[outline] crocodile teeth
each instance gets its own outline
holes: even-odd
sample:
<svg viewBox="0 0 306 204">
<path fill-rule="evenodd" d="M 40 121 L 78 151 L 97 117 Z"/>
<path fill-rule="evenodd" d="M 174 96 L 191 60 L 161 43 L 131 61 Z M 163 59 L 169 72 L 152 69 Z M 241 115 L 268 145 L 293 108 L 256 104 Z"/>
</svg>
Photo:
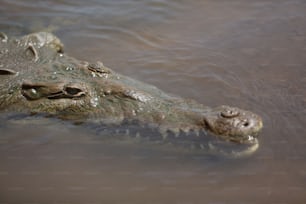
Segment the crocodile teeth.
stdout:
<svg viewBox="0 0 306 204">
<path fill-rule="evenodd" d="M 168 129 L 164 127 L 160 127 L 159 130 L 161 135 L 162 135 L 164 141 L 167 137 L 167 135 Z"/>
<path fill-rule="evenodd" d="M 248 139 L 246 140 L 251 141 L 253 141 L 255 138 L 253 136 L 249 135 L 248 134 Z"/>
</svg>

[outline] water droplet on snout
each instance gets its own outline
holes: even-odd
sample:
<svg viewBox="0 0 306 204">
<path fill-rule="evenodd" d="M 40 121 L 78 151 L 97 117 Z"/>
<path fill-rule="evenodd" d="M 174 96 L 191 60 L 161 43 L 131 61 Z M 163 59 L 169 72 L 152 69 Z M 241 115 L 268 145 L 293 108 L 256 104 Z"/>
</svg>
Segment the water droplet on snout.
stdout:
<svg viewBox="0 0 306 204">
<path fill-rule="evenodd" d="M 97 107 L 99 103 L 99 101 L 98 97 L 95 97 L 91 99 L 90 102 L 92 106 L 93 107 Z"/>
<path fill-rule="evenodd" d="M 53 72 L 50 78 L 53 80 L 59 78 L 57 76 L 57 72 Z"/>
<path fill-rule="evenodd" d="M 0 53 L 0 54 L 4 54 L 9 52 L 9 50 L 7 49 L 3 49 L 5 50 L 1 50 Z"/>
<path fill-rule="evenodd" d="M 73 71 L 74 69 L 75 68 L 71 66 L 67 66 L 69 67 L 66 67 L 66 71 Z"/>
</svg>

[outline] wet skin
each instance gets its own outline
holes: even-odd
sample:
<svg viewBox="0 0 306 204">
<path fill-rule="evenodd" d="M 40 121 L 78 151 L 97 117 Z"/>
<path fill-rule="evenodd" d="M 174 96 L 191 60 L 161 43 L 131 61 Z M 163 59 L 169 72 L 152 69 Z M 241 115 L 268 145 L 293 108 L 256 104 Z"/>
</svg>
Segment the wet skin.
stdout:
<svg viewBox="0 0 306 204">
<path fill-rule="evenodd" d="M 4 33 L 0 33 L 0 110 L 4 112 L 41 113 L 72 121 L 83 122 L 90 122 L 100 124 L 120 125 L 124 122 L 136 122 L 140 126 L 148 126 L 155 127 L 162 133 L 163 138 L 167 138 L 167 134 L 171 132 L 178 135 L 182 132 L 187 134 L 192 131 L 197 137 L 201 137 L 201 132 L 210 133 L 210 135 L 224 141 L 232 142 L 243 145 L 258 145 L 257 136 L 263 126 L 261 118 L 252 112 L 229 106 L 220 106 L 213 108 L 208 107 L 191 100 L 172 96 L 163 92 L 154 86 L 143 83 L 117 73 L 106 67 L 100 62 L 92 63 L 78 60 L 63 53 L 63 46 L 59 39 L 50 33 L 40 32 L 17 38 L 9 38 Z"/>
</svg>

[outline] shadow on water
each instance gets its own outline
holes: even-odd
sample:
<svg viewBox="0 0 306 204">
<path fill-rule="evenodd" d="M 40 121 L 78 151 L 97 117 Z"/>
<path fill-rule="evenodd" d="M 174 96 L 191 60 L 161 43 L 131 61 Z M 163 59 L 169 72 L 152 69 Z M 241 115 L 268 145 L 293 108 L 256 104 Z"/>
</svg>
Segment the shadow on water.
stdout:
<svg viewBox="0 0 306 204">
<path fill-rule="evenodd" d="M 12 0 L 0 0 L 0 30 L 11 35 L 20 35 L 39 30 L 52 31 L 62 39 L 67 53 L 78 58 L 90 61 L 102 60 L 104 64 L 125 75 L 156 85 L 163 90 L 183 97 L 195 99 L 200 102 L 212 106 L 226 104 L 252 110 L 263 117 L 265 126 L 260 138 L 260 146 L 257 152 L 250 157 L 242 159 L 231 159 L 206 156 L 197 156 L 133 144 L 115 143 L 106 143 L 96 138 L 100 137 L 89 128 L 54 119 L 30 117 L 24 119 L 8 120 L 1 117 L 0 130 L 0 202 L 5 203 L 188 203 L 243 203 L 247 204 L 260 203 L 304 203 L 306 186 L 306 133 L 305 129 L 306 93 L 306 4 L 303 0 L 281 1 L 272 0 L 268 2 L 257 0 L 250 2 L 240 0 L 226 1 L 189 1 L 173 0 L 77 1 L 69 2 L 64 0 L 40 2 Z"/>
</svg>

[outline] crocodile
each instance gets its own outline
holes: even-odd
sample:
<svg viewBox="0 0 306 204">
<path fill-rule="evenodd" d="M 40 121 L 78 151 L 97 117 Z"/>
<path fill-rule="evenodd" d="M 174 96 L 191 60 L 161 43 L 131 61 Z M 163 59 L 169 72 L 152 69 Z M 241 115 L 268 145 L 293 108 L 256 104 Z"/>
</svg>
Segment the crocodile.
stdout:
<svg viewBox="0 0 306 204">
<path fill-rule="evenodd" d="M 261 117 L 250 111 L 225 105 L 210 108 L 191 99 L 186 99 L 168 94 L 155 87 L 122 75 L 107 67 L 100 61 L 92 63 L 76 59 L 64 53 L 64 47 L 61 41 L 53 34 L 46 32 L 38 32 L 19 37 L 9 37 L 1 31 L 0 36 L 0 112 L 4 113 L 13 112 L 31 114 L 42 114 L 79 123 L 88 123 L 108 127 L 129 125 L 141 128 L 149 128 L 159 130 L 150 136 L 160 135 L 159 140 L 166 142 L 188 144 L 204 149 L 202 142 L 208 140 L 219 141 L 239 147 L 243 146 L 249 152 L 254 152 L 258 146 L 258 134 L 264 126 Z"/>
</svg>

